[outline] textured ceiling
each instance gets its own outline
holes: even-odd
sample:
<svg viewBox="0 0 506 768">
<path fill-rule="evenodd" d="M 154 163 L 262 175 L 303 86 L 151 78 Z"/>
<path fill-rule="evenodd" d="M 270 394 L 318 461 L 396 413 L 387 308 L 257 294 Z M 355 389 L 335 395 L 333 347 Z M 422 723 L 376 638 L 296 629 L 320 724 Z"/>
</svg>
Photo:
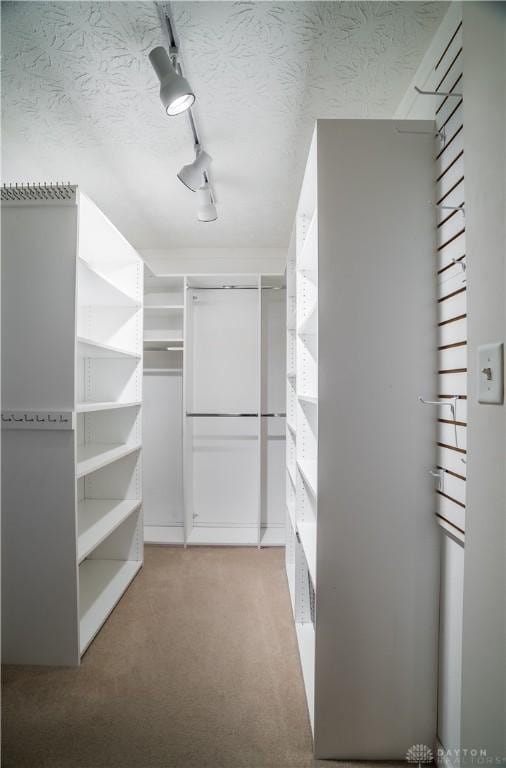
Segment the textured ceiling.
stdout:
<svg viewBox="0 0 506 768">
<path fill-rule="evenodd" d="M 446 9 L 446 2 L 179 2 L 172 4 L 187 76 L 198 98 L 195 111 L 205 149 L 214 157 L 213 178 L 218 201 L 219 221 L 207 225 L 196 221 L 196 199 L 175 177 L 178 168 L 192 159 L 192 139 L 186 116 L 166 118 L 159 100 L 157 80 L 146 57 L 151 47 L 165 43 L 154 4 L 145 2 L 2 2 L 2 77 L 3 181 L 70 181 L 79 183 L 138 248 L 170 248 L 176 246 L 286 246 L 314 118 L 340 117 L 391 117 Z"/>
</svg>

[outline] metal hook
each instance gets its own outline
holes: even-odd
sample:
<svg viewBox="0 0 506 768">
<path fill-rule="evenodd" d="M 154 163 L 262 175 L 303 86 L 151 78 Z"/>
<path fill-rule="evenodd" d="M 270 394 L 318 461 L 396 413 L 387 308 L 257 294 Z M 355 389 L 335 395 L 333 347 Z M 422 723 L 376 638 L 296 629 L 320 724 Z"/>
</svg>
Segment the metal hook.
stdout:
<svg viewBox="0 0 506 768">
<path fill-rule="evenodd" d="M 456 92 L 448 92 L 430 91 L 421 89 L 415 85 L 414 88 L 416 92 L 420 95 L 426 95 L 446 97 L 451 97 L 462 98 L 462 93 Z"/>
</svg>

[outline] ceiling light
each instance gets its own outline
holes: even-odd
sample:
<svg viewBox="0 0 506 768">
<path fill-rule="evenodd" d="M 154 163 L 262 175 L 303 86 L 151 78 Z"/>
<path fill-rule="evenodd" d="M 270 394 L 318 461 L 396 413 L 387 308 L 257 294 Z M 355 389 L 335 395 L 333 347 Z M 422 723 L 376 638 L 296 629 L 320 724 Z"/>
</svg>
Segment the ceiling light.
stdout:
<svg viewBox="0 0 506 768">
<path fill-rule="evenodd" d="M 160 98 L 167 114 L 171 116 L 179 114 L 185 111 L 191 107 L 196 99 L 187 81 L 174 67 L 165 48 L 159 45 L 149 53 L 149 58 L 154 69 L 160 81 Z"/>
<path fill-rule="evenodd" d="M 218 216 L 211 189 L 209 184 L 207 182 L 199 188 L 197 193 L 199 205 L 198 210 L 198 221 L 207 222 L 215 221 Z"/>
<path fill-rule="evenodd" d="M 201 187 L 204 179 L 204 172 L 208 171 L 212 160 L 211 156 L 204 151 L 197 144 L 196 149 L 196 156 L 193 162 L 186 165 L 181 169 L 177 175 L 181 182 L 191 190 L 195 192 Z"/>
</svg>

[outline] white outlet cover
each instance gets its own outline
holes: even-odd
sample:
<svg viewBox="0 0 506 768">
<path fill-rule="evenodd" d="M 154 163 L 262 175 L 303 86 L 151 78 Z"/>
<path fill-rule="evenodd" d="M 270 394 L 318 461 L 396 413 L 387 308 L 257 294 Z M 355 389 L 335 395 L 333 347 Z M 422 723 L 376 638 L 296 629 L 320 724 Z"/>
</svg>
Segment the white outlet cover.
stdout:
<svg viewBox="0 0 506 768">
<path fill-rule="evenodd" d="M 488 404 L 502 404 L 504 396 L 503 371 L 503 343 L 495 343 L 478 346 L 478 402 Z"/>
</svg>

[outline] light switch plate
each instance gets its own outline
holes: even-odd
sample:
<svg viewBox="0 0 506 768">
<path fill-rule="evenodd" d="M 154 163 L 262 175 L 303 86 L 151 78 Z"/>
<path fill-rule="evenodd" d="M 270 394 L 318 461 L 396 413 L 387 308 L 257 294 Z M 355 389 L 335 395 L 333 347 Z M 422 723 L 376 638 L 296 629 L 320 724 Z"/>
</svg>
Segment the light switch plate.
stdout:
<svg viewBox="0 0 506 768">
<path fill-rule="evenodd" d="M 482 345 L 478 347 L 478 402 L 489 404 L 502 404 L 504 396 L 503 371 L 503 343 L 495 343 L 493 344 Z"/>
</svg>

